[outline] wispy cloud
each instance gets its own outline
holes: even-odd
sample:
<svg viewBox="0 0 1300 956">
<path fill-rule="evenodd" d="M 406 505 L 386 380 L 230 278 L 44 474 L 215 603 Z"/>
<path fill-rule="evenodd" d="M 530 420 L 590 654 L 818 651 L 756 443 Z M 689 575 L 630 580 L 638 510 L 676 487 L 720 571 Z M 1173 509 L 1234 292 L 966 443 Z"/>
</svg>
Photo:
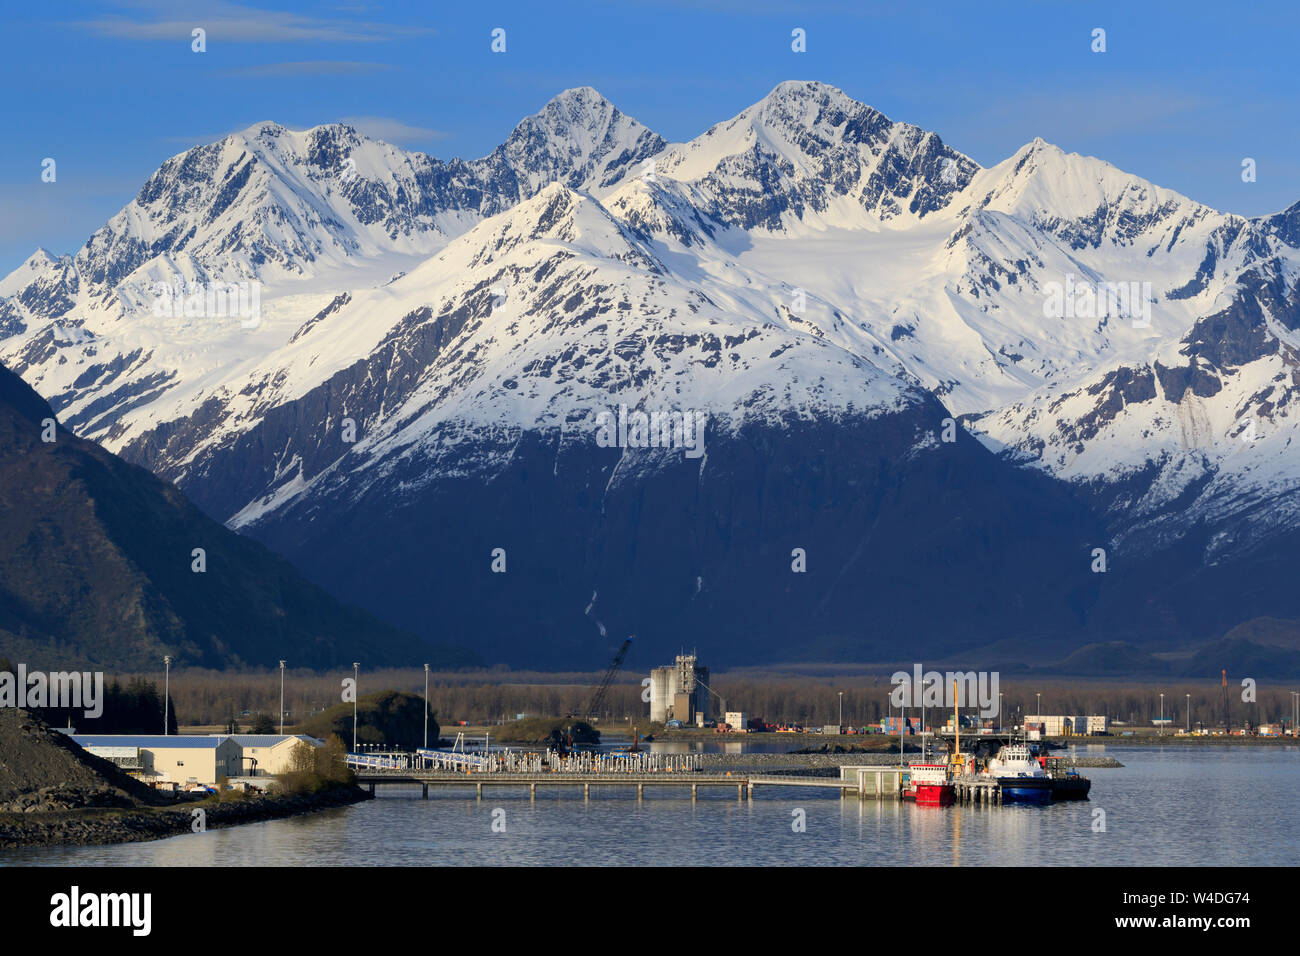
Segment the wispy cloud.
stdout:
<svg viewBox="0 0 1300 956">
<path fill-rule="evenodd" d="M 352 126 L 364 135 L 398 145 L 408 145 L 445 139 L 452 135 L 448 132 L 408 124 L 393 118 L 373 116 L 342 117 L 339 122 Z"/>
<path fill-rule="evenodd" d="M 135 40 L 174 41 L 189 37 L 193 28 L 200 27 L 206 31 L 208 43 L 377 42 L 401 36 L 433 33 L 429 28 L 304 15 L 294 12 L 265 9 L 219 0 L 204 2 L 197 0 L 133 0 L 120 4 L 127 12 L 79 22 L 77 26 L 104 36 Z"/>
</svg>

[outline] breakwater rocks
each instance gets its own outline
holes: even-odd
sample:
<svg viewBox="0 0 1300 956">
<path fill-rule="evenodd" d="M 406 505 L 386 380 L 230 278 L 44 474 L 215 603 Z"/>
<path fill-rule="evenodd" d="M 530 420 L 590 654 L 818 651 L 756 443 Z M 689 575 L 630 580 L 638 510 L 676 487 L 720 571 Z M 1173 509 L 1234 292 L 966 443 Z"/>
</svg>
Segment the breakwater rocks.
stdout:
<svg viewBox="0 0 1300 956">
<path fill-rule="evenodd" d="M 179 801 L 173 806 L 127 809 L 84 808 L 65 812 L 56 811 L 0 814 L 0 849 L 39 846 L 88 846 L 154 840 L 193 832 L 195 808 L 204 810 L 204 826 L 208 830 L 299 815 L 325 809 L 350 805 L 370 798 L 369 794 L 357 787 L 345 786 L 310 794 L 256 797 L 224 800 Z"/>
<path fill-rule="evenodd" d="M 701 755 L 700 770 L 711 771 L 743 768 L 768 773 L 788 773 L 800 770 L 836 768 L 847 765 L 870 766 L 897 766 L 898 754 L 865 752 L 845 753 L 819 753 L 745 753 L 727 754 L 707 753 Z M 1118 768 L 1124 765 L 1110 756 L 1080 755 L 1072 760 L 1077 767 L 1100 768 Z M 918 755 L 909 755 L 909 761 L 916 759 Z"/>
<path fill-rule="evenodd" d="M 854 753 L 735 753 L 720 754 L 714 753 L 702 754 L 700 769 L 707 771 L 718 769 L 745 768 L 774 773 L 785 768 L 837 768 L 844 765 L 898 765 L 898 754 L 858 752 Z"/>
<path fill-rule="evenodd" d="M 1112 757 L 1107 756 L 1085 755 L 1081 755 L 1073 758 L 1071 762 L 1077 767 L 1086 768 L 1119 768 L 1125 766 L 1121 762 Z"/>
</svg>

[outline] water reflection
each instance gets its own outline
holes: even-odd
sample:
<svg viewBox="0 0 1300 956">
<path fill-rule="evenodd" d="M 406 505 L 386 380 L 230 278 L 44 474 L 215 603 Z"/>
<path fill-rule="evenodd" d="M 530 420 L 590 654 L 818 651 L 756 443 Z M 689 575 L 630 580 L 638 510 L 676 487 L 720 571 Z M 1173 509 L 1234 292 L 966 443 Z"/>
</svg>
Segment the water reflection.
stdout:
<svg viewBox="0 0 1300 956">
<path fill-rule="evenodd" d="M 1229 748 L 1108 749 L 1127 766 L 1117 770 L 1091 769 L 1093 800 L 1042 807 L 1012 805 L 933 808 L 888 801 L 841 800 L 835 790 L 760 789 L 753 800 L 737 800 L 735 790 L 702 790 L 693 804 L 686 789 L 650 789 L 639 802 L 633 788 L 598 789 L 585 801 L 579 789 L 540 788 L 533 801 L 525 788 L 487 791 L 479 801 L 470 787 L 434 791 L 423 801 L 418 787 L 382 787 L 376 801 L 310 816 L 123 846 L 29 850 L 0 853 L 0 864 L 129 864 L 166 866 L 323 865 L 783 865 L 1293 865 L 1300 851 L 1293 801 L 1297 750 Z M 791 810 L 805 811 L 806 832 L 794 832 Z M 492 831 L 493 810 L 504 810 L 505 833 Z M 1106 830 L 1093 829 L 1094 809 L 1106 811 Z"/>
</svg>

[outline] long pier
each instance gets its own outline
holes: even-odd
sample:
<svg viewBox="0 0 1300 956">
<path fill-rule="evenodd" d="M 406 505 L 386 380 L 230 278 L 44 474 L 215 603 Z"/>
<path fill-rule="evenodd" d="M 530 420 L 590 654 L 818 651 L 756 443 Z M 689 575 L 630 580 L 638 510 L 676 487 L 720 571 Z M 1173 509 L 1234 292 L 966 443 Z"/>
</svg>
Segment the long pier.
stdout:
<svg viewBox="0 0 1300 956">
<path fill-rule="evenodd" d="M 367 787 L 372 795 L 378 785 L 420 785 L 423 799 L 427 799 L 430 787 L 474 787 L 480 799 L 485 787 L 528 787 L 530 798 L 536 796 L 538 787 L 553 788 L 582 787 L 584 797 L 590 797 L 591 787 L 636 787 L 638 799 L 644 796 L 645 788 L 689 788 L 693 800 L 701 788 L 736 788 L 738 800 L 753 799 L 755 789 L 762 787 L 788 787 L 838 790 L 842 797 L 852 793 L 863 799 L 901 799 L 904 768 L 875 766 L 842 768 L 840 778 L 752 773 L 710 773 L 698 771 L 622 772 L 476 772 L 468 770 L 462 773 L 401 768 L 366 768 L 356 774 L 356 784 Z"/>
<path fill-rule="evenodd" d="M 644 798 L 645 788 L 689 788 L 693 801 L 701 788 L 736 788 L 737 800 L 753 799 L 757 787 L 836 789 L 842 798 L 854 793 L 860 800 L 902 800 L 910 768 L 884 765 L 840 765 L 838 777 L 792 775 L 752 772 L 709 772 L 699 769 L 699 755 L 640 755 L 634 759 L 593 758 L 586 755 L 558 761 L 549 769 L 539 753 L 479 755 L 426 751 L 411 754 L 348 754 L 348 765 L 354 769 L 356 782 L 374 794 L 378 785 L 420 785 L 423 799 L 428 799 L 430 787 L 474 787 L 480 800 L 485 787 L 527 787 L 530 798 L 535 798 L 538 788 L 582 788 L 584 799 L 589 797 L 592 787 L 635 787 L 638 799 Z M 1004 799 L 997 779 L 959 777 L 953 780 L 957 804 L 1000 805 Z"/>
</svg>

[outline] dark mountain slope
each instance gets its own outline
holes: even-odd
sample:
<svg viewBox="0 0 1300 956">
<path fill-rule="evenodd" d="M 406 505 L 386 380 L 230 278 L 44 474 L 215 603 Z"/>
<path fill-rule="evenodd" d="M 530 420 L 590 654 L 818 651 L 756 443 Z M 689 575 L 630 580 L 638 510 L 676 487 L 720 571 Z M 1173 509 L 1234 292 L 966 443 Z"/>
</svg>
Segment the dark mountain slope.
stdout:
<svg viewBox="0 0 1300 956">
<path fill-rule="evenodd" d="M 704 460 L 631 449 L 626 454 L 549 434 L 526 433 L 508 450 L 476 445 L 462 459 L 509 461 L 487 480 L 475 473 L 428 482 L 428 466 L 415 458 L 344 507 L 335 507 L 333 487 L 271 515 L 248 530 L 345 599 L 389 613 L 396 623 L 428 634 L 448 627 L 492 663 L 546 667 L 602 664 L 627 633 L 655 660 L 694 646 L 727 663 L 805 660 L 876 660 L 954 652 L 1013 634 L 1034 637 L 1046 657 L 1061 656 L 1060 637 L 1076 632 L 1100 582 L 1089 570 L 1089 550 L 1100 532 L 1062 483 L 1006 465 L 963 434 L 956 443 L 924 442 L 946 413 L 933 400 L 902 414 L 836 422 L 789 422 L 780 429 L 761 424 L 709 437 Z M 795 547 L 806 552 L 806 572 L 791 570 Z M 506 571 L 492 571 L 492 551 L 505 549 Z"/>
<path fill-rule="evenodd" d="M 54 442 L 42 442 L 43 423 L 54 418 L 48 405 L 15 375 L 0 367 L 0 651 L 31 666 L 51 668 L 75 663 L 124 669 L 157 666 L 167 652 L 179 662 L 206 666 L 273 665 L 282 656 L 301 666 L 324 667 L 359 660 L 368 664 L 417 663 L 433 658 L 449 665 L 464 661 L 467 655 L 446 649 L 430 652 L 419 640 L 339 603 L 303 578 L 288 562 L 206 517 L 173 486 L 58 427 Z M 192 568 L 194 548 L 205 550 L 206 570 L 197 574 Z"/>
</svg>

